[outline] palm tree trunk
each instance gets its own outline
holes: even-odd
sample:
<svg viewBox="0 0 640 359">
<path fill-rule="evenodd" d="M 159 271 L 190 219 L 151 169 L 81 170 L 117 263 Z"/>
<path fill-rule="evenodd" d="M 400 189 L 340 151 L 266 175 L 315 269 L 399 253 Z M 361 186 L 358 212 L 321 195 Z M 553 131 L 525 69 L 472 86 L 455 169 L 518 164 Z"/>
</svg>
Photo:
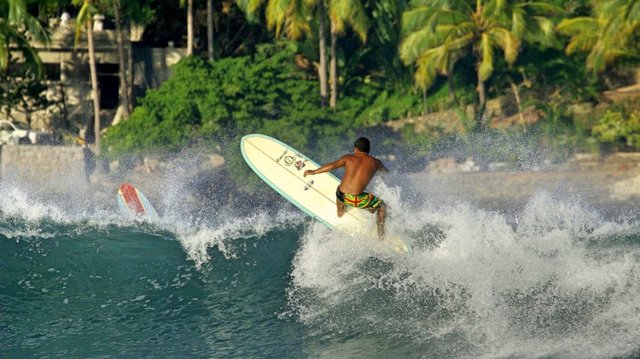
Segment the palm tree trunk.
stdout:
<svg viewBox="0 0 640 359">
<path fill-rule="evenodd" d="M 422 97 L 423 111 L 422 116 L 423 120 L 426 120 L 427 112 L 428 114 L 427 99 L 427 89 L 425 86 L 422 91 Z"/>
<path fill-rule="evenodd" d="M 125 52 L 121 19 L 120 8 L 120 0 L 115 0 L 113 3 L 113 9 L 115 18 L 116 34 L 119 68 L 119 73 L 120 87 L 119 92 L 121 101 L 121 105 L 124 109 L 123 115 L 125 119 L 129 117 L 131 108 L 129 98 L 129 93 L 126 69 L 127 64 L 125 58 Z"/>
<path fill-rule="evenodd" d="M 479 107 L 480 109 L 484 109 L 486 101 L 486 92 L 485 85 L 484 81 L 483 81 L 479 79 L 478 81 L 478 85 L 477 89 L 479 97 Z"/>
<path fill-rule="evenodd" d="M 479 101 L 478 108 L 476 115 L 476 123 L 477 129 L 482 129 L 484 126 L 484 116 L 486 101 L 486 95 L 485 82 L 480 79 L 480 75 L 478 71 L 478 82 L 477 89 L 479 97 Z"/>
<path fill-rule="evenodd" d="M 94 152 L 98 157 L 100 154 L 100 133 L 101 129 L 100 118 L 100 102 L 95 55 L 95 49 L 93 39 L 92 21 L 89 19 L 87 22 L 87 35 L 89 59 L 90 71 L 94 109 L 94 128 L 95 144 Z"/>
<path fill-rule="evenodd" d="M 187 47 L 186 52 L 187 56 L 193 55 L 193 42 L 194 38 L 193 17 L 193 0 L 188 0 L 187 3 Z"/>
<path fill-rule="evenodd" d="M 320 63 L 318 71 L 319 71 L 320 90 L 321 98 L 321 103 L 323 107 L 327 105 L 328 92 L 327 85 L 327 72 L 326 39 L 326 16 L 324 4 L 324 0 L 320 0 L 318 4 L 319 26 L 319 63 Z"/>
<path fill-rule="evenodd" d="M 448 69 L 447 76 L 449 94 L 449 99 L 450 103 L 458 103 L 458 101 L 455 90 L 455 86 L 453 74 L 454 65 L 453 61 L 450 60 Z"/>
<path fill-rule="evenodd" d="M 207 0 L 207 32 L 208 54 L 209 61 L 213 61 L 214 57 L 213 49 L 214 33 L 214 19 L 213 14 L 214 10 L 213 1 L 215 0 Z"/>
<path fill-rule="evenodd" d="M 129 101 L 130 106 L 129 111 L 131 113 L 136 104 L 135 99 L 133 95 L 134 79 L 133 66 L 133 48 L 131 40 L 128 36 L 127 39 L 127 58 L 126 56 L 127 62 L 127 76 L 128 82 L 127 94 Z M 126 33 L 131 34 L 131 22 L 129 21 L 126 25 Z"/>
<path fill-rule="evenodd" d="M 524 124 L 524 115 L 522 109 L 522 105 L 518 87 L 513 81 L 509 81 L 511 86 L 518 109 L 519 119 L 520 117 L 521 124 Z"/>
<path fill-rule="evenodd" d="M 331 87 L 330 102 L 330 107 L 334 110 L 336 107 L 338 95 L 338 87 L 337 64 L 337 31 L 334 25 L 332 20 L 331 22 L 331 43 L 330 54 L 331 58 L 330 63 L 330 83 Z"/>
</svg>

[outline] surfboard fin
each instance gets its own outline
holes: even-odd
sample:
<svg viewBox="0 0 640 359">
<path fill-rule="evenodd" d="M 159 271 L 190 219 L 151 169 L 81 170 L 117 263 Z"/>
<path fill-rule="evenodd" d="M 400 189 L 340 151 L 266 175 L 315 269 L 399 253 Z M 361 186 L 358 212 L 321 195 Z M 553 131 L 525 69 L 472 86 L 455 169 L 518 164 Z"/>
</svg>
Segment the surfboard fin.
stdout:
<svg viewBox="0 0 640 359">
<path fill-rule="evenodd" d="M 304 187 L 304 189 L 305 191 L 309 189 L 314 183 L 313 179 L 312 181 L 311 179 Z"/>
</svg>

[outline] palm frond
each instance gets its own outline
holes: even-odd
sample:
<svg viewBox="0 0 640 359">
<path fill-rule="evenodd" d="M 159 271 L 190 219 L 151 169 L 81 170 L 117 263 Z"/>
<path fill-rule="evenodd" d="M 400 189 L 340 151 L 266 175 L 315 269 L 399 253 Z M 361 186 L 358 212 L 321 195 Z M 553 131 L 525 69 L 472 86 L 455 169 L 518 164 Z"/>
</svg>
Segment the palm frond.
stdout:
<svg viewBox="0 0 640 359">
<path fill-rule="evenodd" d="M 598 40 L 598 37 L 592 36 L 581 34 L 583 35 L 577 35 L 573 36 L 565 48 L 565 52 L 567 55 L 571 55 L 577 52 L 588 52 L 594 47 Z"/>
<path fill-rule="evenodd" d="M 553 37 L 555 34 L 555 25 L 553 21 L 553 20 L 543 16 L 537 16 L 533 18 L 535 22 L 542 35 L 546 37 Z"/>
<path fill-rule="evenodd" d="M 77 48 L 78 43 L 82 32 L 88 21 L 92 21 L 92 14 L 96 13 L 96 9 L 89 1 L 84 1 L 81 8 L 78 13 L 76 20 L 75 29 L 75 33 L 74 48 Z"/>
<path fill-rule="evenodd" d="M 524 9 L 528 13 L 534 15 L 539 15 L 543 14 L 549 16 L 565 14 L 567 12 L 561 7 L 547 2 L 533 1 L 531 2 L 523 2 L 516 5 L 516 7 L 520 7 Z"/>
<path fill-rule="evenodd" d="M 437 11 L 437 9 L 430 7 L 417 7 L 412 9 L 405 11 L 402 16 L 401 25 L 401 36 L 408 33 L 419 30 L 424 28 Z"/>
<path fill-rule="evenodd" d="M 9 30 L 7 25 L 4 19 L 0 19 L 0 70 L 4 71 L 7 69 L 9 60 L 9 51 L 8 47 L 9 41 L 8 37 L 5 35 Z"/>
<path fill-rule="evenodd" d="M 445 45 L 450 51 L 454 52 L 458 52 L 472 45 L 475 39 L 475 34 L 469 33 L 462 36 L 452 39 L 448 39 Z"/>
<path fill-rule="evenodd" d="M 429 49 L 438 45 L 433 41 L 438 39 L 432 36 L 432 32 L 426 29 L 414 32 L 403 38 L 399 47 L 399 54 L 402 61 L 406 64 L 410 64 L 415 62 L 417 58 L 421 56 L 421 54 Z"/>
<path fill-rule="evenodd" d="M 339 34 L 344 33 L 345 23 L 345 18 L 342 14 L 346 14 L 349 10 L 347 6 L 345 1 L 337 0 L 328 0 L 327 8 L 328 16 L 334 30 Z"/>
<path fill-rule="evenodd" d="M 8 5 L 8 13 L 7 20 L 10 25 L 19 25 L 25 16 L 25 14 L 28 15 L 26 9 L 26 4 L 24 0 L 14 0 L 12 1 L 7 1 Z"/>
<path fill-rule="evenodd" d="M 349 3 L 348 22 L 352 28 L 360 38 L 363 43 L 367 41 L 367 34 L 369 27 L 370 23 L 368 18 L 364 10 L 362 2 L 359 0 L 342 0 Z"/>
<path fill-rule="evenodd" d="M 364 11 L 362 3 L 358 0 L 329 0 L 328 7 L 328 13 L 333 29 L 339 34 L 344 33 L 345 29 L 347 25 L 351 26 L 361 39 L 363 42 L 366 41 L 367 33 L 369 25 L 369 21 Z"/>
<path fill-rule="evenodd" d="M 489 34 L 483 33 L 481 37 L 480 44 L 480 63 L 478 68 L 478 72 L 479 80 L 484 82 L 490 77 L 493 71 L 493 48 Z"/>
<path fill-rule="evenodd" d="M 519 38 L 523 38 L 528 28 L 524 10 L 520 8 L 515 8 L 512 13 L 512 21 L 511 30 L 515 36 Z"/>
<path fill-rule="evenodd" d="M 590 33 L 597 34 L 601 29 L 601 25 L 600 21 L 594 18 L 590 17 L 578 17 L 574 18 L 568 19 L 563 19 L 557 26 L 557 30 L 561 33 L 567 35 L 574 35 L 584 33 Z"/>
<path fill-rule="evenodd" d="M 30 15 L 27 10 L 26 1 L 24 0 L 10 0 L 12 1 L 7 1 L 8 7 L 7 21 L 9 26 L 14 26 L 18 28 L 24 28 L 31 38 L 48 43 L 48 36 L 47 32 L 36 18 Z"/>
<path fill-rule="evenodd" d="M 591 70 L 595 74 L 600 73 L 605 70 L 606 65 L 606 61 L 603 53 L 603 49 L 600 44 L 596 44 L 591 51 L 587 57 L 586 64 L 587 68 Z"/>
<path fill-rule="evenodd" d="M 452 32 L 452 36 L 461 37 L 466 36 L 469 34 L 474 34 L 478 32 L 478 28 L 476 24 L 474 22 L 470 21 L 464 21 L 455 25 Z"/>
<path fill-rule="evenodd" d="M 24 58 L 24 65 L 27 71 L 28 71 L 40 79 L 44 74 L 44 68 L 37 51 L 30 45 L 29 41 L 21 31 L 15 26 L 9 26 L 5 21 L 0 21 L 0 70 L 6 70 L 9 64 L 11 53 L 10 55 L 11 50 L 9 44 L 12 43 L 22 55 Z"/>
<path fill-rule="evenodd" d="M 513 64 L 517 58 L 519 51 L 520 41 L 509 31 L 503 28 L 494 28 L 487 32 L 490 39 L 490 43 L 498 46 L 502 48 L 505 54 L 505 59 L 509 64 Z"/>
<path fill-rule="evenodd" d="M 304 34 L 311 35 L 311 27 L 309 22 L 307 19 L 307 9 L 303 0 L 291 0 L 289 8 L 288 7 L 285 21 L 286 25 L 286 33 L 288 38 L 293 39 L 300 39 Z"/>
<path fill-rule="evenodd" d="M 258 21 L 259 17 L 259 12 L 264 4 L 264 0 L 237 0 L 235 1 L 238 6 L 245 14 L 245 15 L 249 21 L 254 22 Z"/>
<path fill-rule="evenodd" d="M 437 76 L 437 68 L 435 59 L 438 55 L 437 50 L 433 49 L 426 52 L 420 56 L 416 63 L 417 67 L 414 76 L 414 81 L 418 87 L 425 90 L 432 86 Z"/>
<path fill-rule="evenodd" d="M 429 26 L 433 28 L 438 25 L 445 24 L 457 24 L 465 21 L 469 19 L 468 15 L 461 12 L 453 10 L 445 9 L 437 10 L 433 17 L 429 21 Z"/>
<path fill-rule="evenodd" d="M 266 7 L 265 12 L 265 16 L 268 30 L 275 30 L 275 34 L 276 38 L 280 37 L 282 33 L 282 29 L 285 24 L 285 20 L 286 16 L 291 0 L 269 0 Z"/>
<path fill-rule="evenodd" d="M 16 33 L 13 37 L 13 39 L 16 43 L 17 48 L 19 49 L 24 57 L 24 64 L 29 72 L 30 72 L 38 78 L 42 78 L 44 75 L 44 68 L 41 60 L 38 54 L 38 51 L 32 47 L 29 43 L 28 39 L 20 34 Z"/>
</svg>

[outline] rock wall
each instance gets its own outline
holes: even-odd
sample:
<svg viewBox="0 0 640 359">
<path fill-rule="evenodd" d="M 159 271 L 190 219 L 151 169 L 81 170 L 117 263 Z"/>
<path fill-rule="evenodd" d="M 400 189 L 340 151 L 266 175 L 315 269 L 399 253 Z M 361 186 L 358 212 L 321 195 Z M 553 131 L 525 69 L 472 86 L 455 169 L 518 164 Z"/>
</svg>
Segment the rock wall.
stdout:
<svg viewBox="0 0 640 359">
<path fill-rule="evenodd" d="M 88 184 L 87 177 L 88 163 L 90 159 L 88 151 L 82 147 L 23 145 L 4 145 L 0 150 L 0 181 L 36 189 L 41 192 L 54 193 L 68 193 L 70 189 L 85 190 Z"/>
</svg>

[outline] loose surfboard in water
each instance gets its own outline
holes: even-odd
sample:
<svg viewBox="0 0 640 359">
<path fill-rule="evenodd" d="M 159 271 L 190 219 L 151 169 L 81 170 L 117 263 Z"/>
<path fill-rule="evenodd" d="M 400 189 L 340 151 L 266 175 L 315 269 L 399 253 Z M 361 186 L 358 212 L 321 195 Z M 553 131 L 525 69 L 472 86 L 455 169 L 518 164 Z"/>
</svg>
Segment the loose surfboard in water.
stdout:
<svg viewBox="0 0 640 359">
<path fill-rule="evenodd" d="M 258 176 L 286 199 L 310 216 L 331 228 L 344 229 L 345 231 L 369 234 L 375 233 L 375 229 L 370 226 L 372 215 L 368 211 L 347 206 L 347 211 L 341 218 L 337 217 L 335 192 L 340 182 L 338 178 L 329 172 L 307 177 L 303 176 L 305 170 L 316 169 L 320 166 L 315 162 L 283 142 L 265 135 L 257 134 L 251 134 L 243 137 L 241 141 L 241 151 L 245 160 Z M 376 238 L 379 245 L 400 253 L 411 253 L 411 247 L 398 236 L 388 235 L 383 241 L 379 241 L 376 235 L 368 235 L 364 237 Z"/>
<path fill-rule="evenodd" d="M 124 183 L 119 186 L 117 200 L 120 213 L 129 218 L 143 218 L 156 219 L 158 218 L 158 214 L 143 193 L 130 183 Z"/>
</svg>

